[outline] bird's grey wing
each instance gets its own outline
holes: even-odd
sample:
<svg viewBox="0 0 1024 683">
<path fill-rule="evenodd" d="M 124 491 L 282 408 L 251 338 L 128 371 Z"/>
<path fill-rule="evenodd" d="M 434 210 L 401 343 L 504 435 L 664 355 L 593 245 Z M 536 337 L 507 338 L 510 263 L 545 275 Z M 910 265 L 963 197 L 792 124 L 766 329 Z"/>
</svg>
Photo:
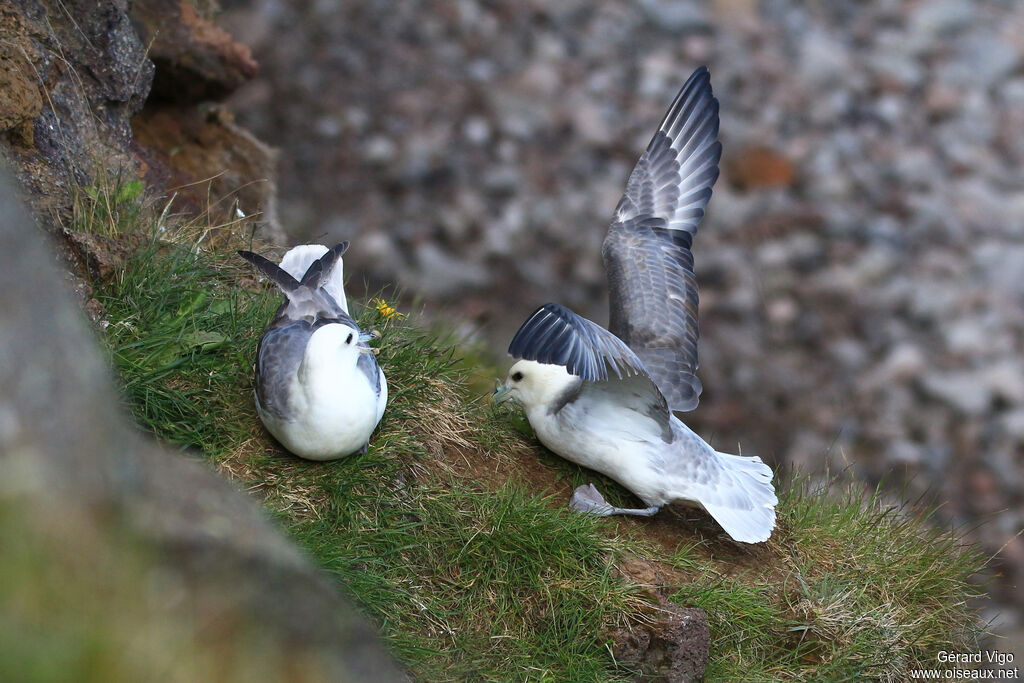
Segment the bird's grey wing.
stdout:
<svg viewBox="0 0 1024 683">
<path fill-rule="evenodd" d="M 514 358 L 564 366 L 570 374 L 576 375 L 587 381 L 605 381 L 612 373 L 618 378 L 646 373 L 643 364 L 633 351 L 619 339 L 606 330 L 559 304 L 547 303 L 535 310 L 520 327 L 509 346 L 509 352 Z"/>
<path fill-rule="evenodd" d="M 381 392 L 381 375 L 378 362 L 373 354 L 369 353 L 360 353 L 357 362 L 357 367 L 365 376 L 371 387 L 374 387 L 375 396 L 379 396 Z"/>
<path fill-rule="evenodd" d="M 339 257 L 344 253 L 348 246 L 348 242 L 341 242 L 330 249 L 322 256 L 311 263 L 300 281 L 271 261 L 260 255 L 247 251 L 238 251 L 239 255 L 252 264 L 279 287 L 285 294 L 287 302 L 278 312 L 276 317 L 283 317 L 295 320 L 301 319 L 312 322 L 320 318 L 349 317 L 345 309 L 339 305 L 327 290 L 323 287 Z"/>
<path fill-rule="evenodd" d="M 702 387 L 697 377 L 698 297 L 691 250 L 692 242 L 717 178 L 722 145 L 718 142 L 718 101 L 713 97 L 708 70 L 702 66 L 693 73 L 672 103 L 660 127 L 632 172 L 601 250 L 609 282 L 610 312 L 609 329 L 635 352 L 675 412 L 696 408 Z"/>
<path fill-rule="evenodd" d="M 262 256 L 253 252 L 244 250 L 239 250 L 237 254 L 253 265 L 280 288 L 286 294 L 293 292 L 300 287 L 300 282 L 282 269 L 276 264 Z"/>
<path fill-rule="evenodd" d="M 303 320 L 292 320 L 281 318 L 271 325 L 261 338 L 257 352 L 256 373 L 256 396 L 261 409 L 281 419 L 288 420 L 292 418 L 289 406 L 289 393 L 292 380 L 303 358 L 306 346 L 315 328 L 312 324 Z"/>
<path fill-rule="evenodd" d="M 317 318 L 313 321 L 291 318 L 279 315 L 261 337 L 257 352 L 256 375 L 256 394 L 262 409 L 282 419 L 291 419 L 288 407 L 288 392 L 291 382 L 301 363 L 310 338 L 317 329 L 328 324 L 344 324 L 360 331 L 358 324 L 346 313 L 338 316 Z M 371 386 L 377 387 L 378 394 L 380 382 L 376 359 L 369 354 L 361 354 L 356 365 L 368 376 Z M 373 366 L 373 374 L 365 365 L 364 358 L 368 358 Z"/>
<path fill-rule="evenodd" d="M 611 378 L 604 382 L 583 382 L 574 399 L 582 404 L 590 404 L 603 403 L 612 408 L 610 415 L 621 416 L 621 419 L 608 419 L 607 427 L 627 430 L 635 436 L 650 439 L 660 438 L 665 444 L 673 442 L 673 434 L 670 411 L 665 398 L 647 374 L 623 378 Z M 626 417 L 627 412 L 633 413 L 633 416 Z"/>
</svg>

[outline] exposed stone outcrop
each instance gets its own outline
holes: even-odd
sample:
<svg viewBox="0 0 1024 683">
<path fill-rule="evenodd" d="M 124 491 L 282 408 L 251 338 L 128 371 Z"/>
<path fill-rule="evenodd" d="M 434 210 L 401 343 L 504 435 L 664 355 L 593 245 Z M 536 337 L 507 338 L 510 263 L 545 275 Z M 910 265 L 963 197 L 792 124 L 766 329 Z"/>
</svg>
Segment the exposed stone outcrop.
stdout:
<svg viewBox="0 0 1024 683">
<path fill-rule="evenodd" d="M 131 3 L 130 16 L 156 68 L 146 108 L 132 120 L 137 156 L 144 162 L 142 170 L 148 184 L 176 197 L 175 210 L 190 213 L 208 212 L 212 224 L 244 220 L 259 225 L 270 240 L 284 240 L 277 218 L 275 174 L 276 158 L 274 151 L 236 124 L 229 110 L 211 103 L 226 97 L 258 71 L 249 49 L 196 11 L 195 3 L 184 0 L 141 0 Z"/>
<path fill-rule="evenodd" d="M 218 225 L 250 218 L 264 226 L 264 236 L 276 239 L 280 237 L 276 216 L 276 193 L 274 182 L 276 153 L 237 124 L 228 109 L 215 105 L 181 105 L 173 103 L 148 104 L 132 121 L 136 141 L 147 162 L 144 168 L 146 179 L 151 185 L 173 189 L 176 202 L 173 209 L 193 213 L 209 212 L 211 223 Z"/>
<path fill-rule="evenodd" d="M 0 154 L 13 170 L 36 217 L 51 228 L 66 223 L 76 193 L 82 188 L 142 176 L 154 193 L 174 197 L 171 213 L 197 214 L 207 212 L 213 224 L 239 220 L 239 210 L 271 239 L 281 238 L 276 214 L 273 151 L 237 126 L 226 113 L 208 104 L 208 99 L 224 97 L 257 71 L 248 50 L 196 12 L 192 2 L 165 0 L 87 2 L 83 0 L 15 0 L 0 9 Z"/>
<path fill-rule="evenodd" d="M 14 0 L 0 8 L 0 62 L 5 82 L 0 91 L 0 154 L 14 171 L 37 215 L 68 210 L 75 187 L 93 183 L 97 170 L 135 170 L 129 147 L 131 140 L 130 118 L 143 107 L 155 71 L 123 8 L 123 3 L 76 0 Z"/>
<path fill-rule="evenodd" d="M 257 65 L 247 47 L 236 41 L 226 32 L 198 13 L 194 3 L 187 0 L 137 0 L 131 4 L 131 18 L 138 28 L 141 39 L 149 46 L 149 56 L 156 66 L 152 97 L 159 99 L 185 103 L 221 99 L 257 73 Z"/>
</svg>

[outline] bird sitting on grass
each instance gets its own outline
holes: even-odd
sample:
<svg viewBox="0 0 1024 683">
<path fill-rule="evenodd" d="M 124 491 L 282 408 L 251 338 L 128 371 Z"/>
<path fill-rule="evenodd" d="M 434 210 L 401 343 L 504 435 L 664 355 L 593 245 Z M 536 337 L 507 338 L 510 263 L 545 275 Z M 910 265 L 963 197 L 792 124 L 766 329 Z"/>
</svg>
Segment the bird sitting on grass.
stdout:
<svg viewBox="0 0 1024 683">
<path fill-rule="evenodd" d="M 379 334 L 362 330 L 349 314 L 344 289 L 342 256 L 348 247 L 347 240 L 329 249 L 321 245 L 300 245 L 288 251 L 279 265 L 251 251 L 237 252 L 279 287 L 286 297 L 260 340 L 256 360 L 255 401 L 258 414 L 269 432 L 291 453 L 310 460 L 329 460 L 366 452 L 370 436 L 383 415 L 388 395 L 385 377 L 368 342 Z"/>
<path fill-rule="evenodd" d="M 577 487 L 570 504 L 574 510 L 601 515 L 624 514 L 652 516 L 665 504 L 682 503 L 704 508 L 734 540 L 749 543 L 767 541 L 775 525 L 777 499 L 772 483 L 773 471 L 757 457 L 743 457 L 715 451 L 672 413 L 695 409 L 702 387 L 697 377 L 697 289 L 690 247 L 719 173 L 718 102 L 712 95 L 709 72 L 702 66 L 685 83 L 631 175 L 602 248 L 610 295 L 610 332 L 558 304 L 548 303 L 536 310 L 518 330 L 508 350 L 518 361 L 510 368 L 506 382 L 494 392 L 494 400 L 518 399 L 541 443 L 560 456 L 609 476 L 637 495 L 649 507 L 632 510 L 610 506 L 592 484 Z"/>
</svg>

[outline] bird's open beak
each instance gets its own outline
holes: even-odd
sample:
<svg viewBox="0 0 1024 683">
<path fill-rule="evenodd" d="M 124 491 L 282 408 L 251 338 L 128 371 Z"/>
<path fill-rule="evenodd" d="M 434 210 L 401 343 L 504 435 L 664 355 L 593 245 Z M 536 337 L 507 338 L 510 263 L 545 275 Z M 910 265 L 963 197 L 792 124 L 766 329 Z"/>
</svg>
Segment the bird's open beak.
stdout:
<svg viewBox="0 0 1024 683">
<path fill-rule="evenodd" d="M 503 384 L 497 387 L 492 394 L 488 395 L 487 400 L 488 404 L 494 405 L 498 405 L 511 398 L 511 395 L 507 386 Z"/>
<path fill-rule="evenodd" d="M 369 331 L 360 332 L 358 339 L 359 344 L 358 347 L 360 353 L 378 355 L 380 349 L 367 346 L 369 341 L 381 338 L 381 334 L 376 330 L 371 330 Z"/>
</svg>

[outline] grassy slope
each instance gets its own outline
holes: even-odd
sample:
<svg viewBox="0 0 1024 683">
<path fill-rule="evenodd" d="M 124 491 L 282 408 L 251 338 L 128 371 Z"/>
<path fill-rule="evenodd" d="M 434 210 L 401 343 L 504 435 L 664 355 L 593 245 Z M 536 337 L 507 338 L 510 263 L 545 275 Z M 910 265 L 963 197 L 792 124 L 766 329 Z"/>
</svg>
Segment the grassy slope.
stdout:
<svg viewBox="0 0 1024 683">
<path fill-rule="evenodd" d="M 106 312 L 104 337 L 121 378 L 128 406 L 144 429 L 204 457 L 265 500 L 266 507 L 379 624 L 401 659 L 421 678 L 437 680 L 614 680 L 628 678 L 630 671 L 616 667 L 606 643 L 608 629 L 642 621 L 651 613 L 644 581 L 667 585 L 679 604 L 707 609 L 712 632 L 709 680 L 905 679 L 907 668 L 933 663 L 936 650 L 971 650 L 979 627 L 964 603 L 975 592 L 967 581 L 983 560 L 952 537 L 852 489 L 844 496 L 828 496 L 801 482 L 780 486 L 779 528 L 769 543 L 749 548 L 728 541 L 702 512 L 664 513 L 654 520 L 592 519 L 569 513 L 564 506 L 572 486 L 593 479 L 616 502 L 630 497 L 612 483 L 552 456 L 537 445 L 516 410 L 493 412 L 464 389 L 475 370 L 458 361 L 458 352 L 409 321 L 384 317 L 372 307 L 364 308 L 360 322 L 383 331 L 380 358 L 392 389 L 388 409 L 366 455 L 329 463 L 311 463 L 283 454 L 261 428 L 251 402 L 251 366 L 258 337 L 277 304 L 278 294 L 253 281 L 250 269 L 225 246 L 200 251 L 156 241 L 99 290 Z"/>
</svg>

